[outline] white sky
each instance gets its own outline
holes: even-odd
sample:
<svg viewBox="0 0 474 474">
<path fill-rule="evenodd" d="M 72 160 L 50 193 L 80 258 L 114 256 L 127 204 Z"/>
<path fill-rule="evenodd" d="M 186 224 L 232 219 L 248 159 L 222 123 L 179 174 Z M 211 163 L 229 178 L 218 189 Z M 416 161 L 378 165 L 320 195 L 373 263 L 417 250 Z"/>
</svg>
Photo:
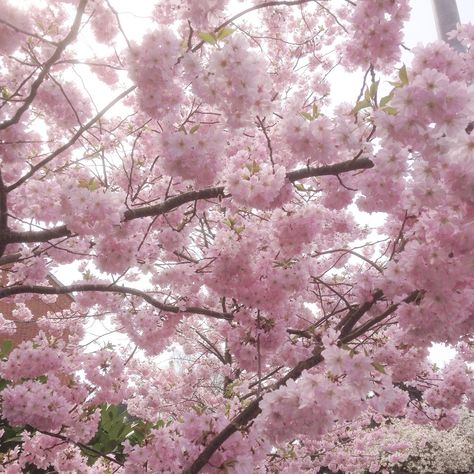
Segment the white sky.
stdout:
<svg viewBox="0 0 474 474">
<path fill-rule="evenodd" d="M 437 38 L 436 26 L 433 14 L 432 0 L 411 0 L 411 5 L 412 9 L 410 21 L 405 31 L 405 42 L 408 47 L 414 46 L 419 42 L 425 43 L 432 41 Z M 457 0 L 457 4 L 460 16 L 461 22 L 465 23 L 474 22 L 474 0 Z"/>
<path fill-rule="evenodd" d="M 404 44 L 410 49 L 420 43 L 425 44 L 437 40 L 437 32 L 432 0 L 411 0 L 410 3 L 412 9 L 410 19 L 406 25 L 404 30 L 405 34 Z M 348 78 L 348 73 L 338 67 L 331 76 L 331 84 L 335 97 L 337 97 L 337 102 L 348 102 L 353 104 L 359 92 L 362 82 L 364 71 L 352 74 Z M 457 0 L 457 4 L 461 22 L 466 23 L 474 23 L 474 0 Z M 411 56 L 409 52 L 404 52 L 403 57 L 403 61 L 409 64 L 411 60 Z M 354 84 L 354 88 L 348 87 L 348 84 Z"/>
</svg>

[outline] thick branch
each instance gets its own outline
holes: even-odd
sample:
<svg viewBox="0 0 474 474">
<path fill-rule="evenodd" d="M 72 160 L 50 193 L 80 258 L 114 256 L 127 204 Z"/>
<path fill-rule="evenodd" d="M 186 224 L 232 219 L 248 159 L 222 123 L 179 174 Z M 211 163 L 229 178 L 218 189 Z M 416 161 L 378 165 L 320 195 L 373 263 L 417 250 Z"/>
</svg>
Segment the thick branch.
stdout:
<svg viewBox="0 0 474 474">
<path fill-rule="evenodd" d="M 4 255 L 5 256 L 0 257 L 0 266 L 6 265 L 18 262 L 22 257 L 22 256 L 21 252 L 16 252 L 16 253 Z"/>
<path fill-rule="evenodd" d="M 395 312 L 402 303 L 411 303 L 415 302 L 419 300 L 423 293 L 418 290 L 415 290 L 409 295 L 405 298 L 399 303 L 392 304 L 389 308 L 378 316 L 371 319 L 362 325 L 356 328 L 353 332 L 348 334 L 343 337 L 341 333 L 340 340 L 343 344 L 351 341 L 355 339 L 364 334 L 374 326 L 382 321 Z M 375 298 L 374 301 L 375 304 Z"/>
<path fill-rule="evenodd" d="M 124 221 L 128 221 L 139 218 L 163 215 L 181 206 L 181 205 L 203 199 L 221 198 L 230 197 L 230 194 L 225 194 L 224 187 L 220 186 L 196 191 L 192 191 L 169 198 L 159 204 L 127 210 L 124 214 Z M 316 168 L 310 167 L 299 170 L 292 171 L 287 173 L 288 180 L 292 182 L 302 179 L 312 177 L 334 175 L 347 172 L 372 168 L 374 165 L 370 159 L 366 158 L 352 160 L 330 165 L 324 165 Z M 4 236 L 5 243 L 26 243 L 45 242 L 53 239 L 65 237 L 72 235 L 65 225 L 49 229 L 38 231 L 10 232 Z"/>
<path fill-rule="evenodd" d="M 177 306 L 162 303 L 145 292 L 131 287 L 119 286 L 107 284 L 92 284 L 78 284 L 66 286 L 51 287 L 47 286 L 31 285 L 19 285 L 0 288 L 0 299 L 13 295 L 30 293 L 37 294 L 70 294 L 76 292 L 101 292 L 114 293 L 137 296 L 156 308 L 171 313 L 181 313 L 198 314 L 218 319 L 231 320 L 233 315 L 227 313 L 223 313 L 204 308 L 196 307 L 186 307 L 182 310 Z"/>
<path fill-rule="evenodd" d="M 373 305 L 383 297 L 383 293 L 381 290 L 377 290 L 373 295 L 373 300 L 366 302 L 351 309 L 335 328 L 341 329 L 340 334 L 340 339 L 344 339 L 347 335 L 367 311 L 371 309 Z"/>
<path fill-rule="evenodd" d="M 151 216 L 158 216 L 174 210 L 184 204 L 200 200 L 202 200 L 230 196 L 224 194 L 224 187 L 212 187 L 214 188 L 209 188 L 198 191 L 190 191 L 167 199 L 163 202 L 155 205 L 127 210 L 124 215 L 124 220 L 127 221 L 139 218 Z"/>
<path fill-rule="evenodd" d="M 7 243 L 25 243 L 46 242 L 55 239 L 60 238 L 67 237 L 72 235 L 71 230 L 70 232 L 64 224 L 55 228 L 38 231 L 26 231 L 20 232 L 10 231 L 0 238 Z"/>
<path fill-rule="evenodd" d="M 76 37 L 78 33 L 82 17 L 88 0 L 80 0 L 72 27 L 67 35 L 58 45 L 58 46 L 52 55 L 43 66 L 41 71 L 36 79 L 32 84 L 30 92 L 21 106 L 17 110 L 13 117 L 10 119 L 6 120 L 0 124 L 0 130 L 3 130 L 18 122 L 25 111 L 29 108 L 35 97 L 40 86 L 48 74 L 51 68 L 60 57 L 66 48 Z"/>
<path fill-rule="evenodd" d="M 8 212 L 7 203 L 7 194 L 3 180 L 2 175 L 0 170 L 0 258 L 5 251 L 6 247 L 6 243 L 4 242 L 2 238 L 6 233 L 8 228 L 7 225 Z"/>
<path fill-rule="evenodd" d="M 336 176 L 342 173 L 373 168 L 375 164 L 368 158 L 361 158 L 356 160 L 350 160 L 330 165 L 324 165 L 316 168 L 312 167 L 309 167 L 293 171 L 287 173 L 287 178 L 292 182 L 310 177 L 325 176 L 332 175 Z"/>
</svg>

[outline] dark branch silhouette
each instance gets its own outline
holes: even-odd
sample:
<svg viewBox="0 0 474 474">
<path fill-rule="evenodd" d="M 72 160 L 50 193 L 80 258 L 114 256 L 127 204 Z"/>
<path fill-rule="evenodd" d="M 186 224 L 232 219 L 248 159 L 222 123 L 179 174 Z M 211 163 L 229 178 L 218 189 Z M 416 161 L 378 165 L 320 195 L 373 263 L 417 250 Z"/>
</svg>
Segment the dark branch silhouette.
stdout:
<svg viewBox="0 0 474 474">
<path fill-rule="evenodd" d="M 124 222 L 139 218 L 163 215 L 178 208 L 184 204 L 206 199 L 231 197 L 226 193 L 223 186 L 219 186 L 196 191 L 187 192 L 167 199 L 161 203 L 155 205 L 139 207 L 127 210 L 124 214 Z M 369 158 L 361 158 L 356 160 L 350 160 L 339 163 L 317 167 L 309 167 L 298 170 L 288 172 L 286 176 L 290 182 L 312 177 L 326 176 L 373 168 L 374 164 Z M 2 236 L 0 236 L 0 243 L 30 243 L 43 242 L 72 235 L 72 232 L 64 225 L 53 228 L 37 231 L 8 231 Z"/>
</svg>

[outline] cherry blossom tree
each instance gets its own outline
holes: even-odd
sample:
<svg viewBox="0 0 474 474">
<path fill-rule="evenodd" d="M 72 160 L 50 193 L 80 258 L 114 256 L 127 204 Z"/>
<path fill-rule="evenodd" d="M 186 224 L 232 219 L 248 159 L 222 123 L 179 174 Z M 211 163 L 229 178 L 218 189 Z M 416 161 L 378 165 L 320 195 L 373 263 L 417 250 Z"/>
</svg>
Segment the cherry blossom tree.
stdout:
<svg viewBox="0 0 474 474">
<path fill-rule="evenodd" d="M 379 423 L 373 423 L 370 429 L 360 430 L 360 437 L 349 441 L 344 444 L 344 450 L 350 450 L 352 456 L 364 456 L 368 454 L 375 458 L 379 458 L 381 466 L 390 472 L 400 474 L 425 474 L 434 473 L 467 474 L 471 473 L 474 465 L 474 455 L 471 448 L 474 437 L 474 417 L 472 412 L 461 412 L 459 421 L 455 427 L 449 431 L 437 429 L 429 425 L 421 425 L 411 422 L 405 418 L 385 418 Z M 374 443 L 374 437 L 379 438 L 380 442 Z"/>
<path fill-rule="evenodd" d="M 250 0 L 149 0 L 150 15 L 143 30 L 132 32 L 122 3 L 113 0 L 3 1 L 0 7 L 0 242 L 1 300 L 16 304 L 11 321 L 1 315 L 0 454 L 3 472 L 234 473 L 379 472 L 403 458 L 406 446 L 381 429 L 390 419 L 405 418 L 408 431 L 419 424 L 445 431 L 457 426 L 460 410 L 474 408 L 472 363 L 474 359 L 474 89 L 474 26 L 461 25 L 454 33 L 466 50 L 458 53 L 442 42 L 410 48 L 405 66 L 401 61 L 404 23 L 409 15 L 408 0 Z M 50 313 L 36 322 L 41 333 L 15 347 L 9 342 L 18 322 L 34 318 L 27 306 L 34 296 L 52 304 L 60 293 L 75 297 L 70 310 Z M 130 344 L 84 344 L 88 322 L 106 319 Z M 332 84 L 333 70 L 343 68 L 359 79 L 353 103 L 339 103 Z M 427 358 L 432 342 L 456 347 L 456 357 L 443 370 L 432 367 Z M 64 286 L 52 286 L 48 275 L 62 275 L 73 267 L 77 280 Z M 180 364 L 162 362 L 168 353 L 179 354 Z"/>
</svg>

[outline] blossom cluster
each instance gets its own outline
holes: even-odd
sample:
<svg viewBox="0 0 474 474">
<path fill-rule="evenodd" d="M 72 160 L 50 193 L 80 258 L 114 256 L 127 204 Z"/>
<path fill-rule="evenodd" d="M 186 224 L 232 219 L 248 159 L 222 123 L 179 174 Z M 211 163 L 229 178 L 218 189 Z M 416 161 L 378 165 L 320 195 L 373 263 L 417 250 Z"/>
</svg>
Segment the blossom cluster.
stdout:
<svg viewBox="0 0 474 474">
<path fill-rule="evenodd" d="M 289 117 L 284 121 L 282 133 L 284 139 L 293 155 L 298 158 L 298 162 L 325 164 L 337 161 L 338 155 L 336 145 L 334 138 L 333 123 L 329 118 L 321 116 L 313 120 L 308 120 L 301 115 L 294 115 Z"/>
<path fill-rule="evenodd" d="M 182 91 L 174 80 L 177 68 L 176 64 L 181 52 L 180 40 L 170 28 L 162 27 L 160 29 L 145 35 L 140 46 L 135 46 L 129 55 L 129 72 L 131 77 L 136 83 L 138 87 L 138 99 L 141 108 L 151 116 L 158 118 L 167 113 L 183 99 Z"/>
<path fill-rule="evenodd" d="M 286 179 L 286 170 L 283 166 L 279 165 L 272 166 L 268 159 L 265 163 L 266 152 L 263 148 L 252 152 L 249 159 L 245 159 L 247 153 L 243 152 L 239 152 L 235 159 L 232 167 L 227 170 L 226 188 L 232 195 L 236 202 L 259 209 L 271 209 L 277 207 L 287 201 L 291 195 L 291 190 Z"/>
<path fill-rule="evenodd" d="M 383 0 L 375 2 L 368 0 L 363 0 L 358 2 L 350 17 L 350 38 L 344 45 L 344 59 L 347 66 L 354 68 L 360 66 L 366 67 L 371 64 L 381 69 L 387 69 L 400 58 L 400 45 L 403 37 L 402 30 L 403 22 L 408 18 L 410 9 L 408 0 Z"/>
<path fill-rule="evenodd" d="M 123 216 L 123 202 L 119 194 L 92 188 L 88 185 L 89 181 L 86 179 L 78 183 L 64 188 L 60 196 L 60 204 L 67 227 L 72 231 L 81 235 L 95 234 L 100 235 L 104 232 L 110 232 L 116 226 L 120 224 Z"/>
<path fill-rule="evenodd" d="M 191 0 L 166 0 L 156 5 L 153 12 L 153 19 L 160 24 L 166 24 L 175 21 L 180 18 L 184 21 L 190 21 L 194 29 L 198 31 L 207 31 L 212 24 L 211 22 L 223 13 L 227 5 L 227 0 L 206 0 L 198 2 Z"/>
<path fill-rule="evenodd" d="M 17 381 L 24 378 L 34 378 L 41 375 L 59 373 L 65 370 L 66 362 L 61 351 L 50 347 L 35 347 L 31 341 L 26 341 L 19 344 L 10 354 L 8 360 L 4 362 L 0 362 L 0 375 L 7 380 Z"/>
<path fill-rule="evenodd" d="M 231 36 L 221 49 L 216 49 L 211 52 L 207 64 L 196 63 L 196 59 L 190 58 L 183 64 L 187 65 L 188 74 L 192 75 L 191 71 L 196 71 L 199 75 L 193 80 L 192 87 L 194 93 L 208 104 L 216 107 L 225 115 L 228 125 L 234 128 L 246 126 L 254 122 L 256 115 L 264 116 L 271 112 L 273 92 L 269 86 L 271 82 L 268 70 L 268 65 L 262 56 L 255 51 L 245 39 Z"/>
<path fill-rule="evenodd" d="M 40 381 L 28 380 L 23 383 L 5 388 L 2 392 L 2 411 L 5 417 L 12 426 L 29 425 L 41 430 L 50 431 L 60 430 L 63 425 L 68 424 L 71 419 L 71 411 L 76 403 L 81 401 L 85 393 L 75 392 L 69 388 L 65 388 L 64 385 L 57 377 L 50 375 L 44 384 Z"/>
<path fill-rule="evenodd" d="M 222 131 L 214 127 L 201 127 L 193 133 L 185 133 L 184 131 L 172 132 L 164 132 L 160 135 L 160 139 L 163 156 L 161 159 L 162 169 L 171 176 L 178 176 L 186 180 L 190 180 L 201 186 L 209 185 L 213 183 L 221 170 L 223 165 L 221 157 L 225 152 L 225 136 Z"/>
</svg>

